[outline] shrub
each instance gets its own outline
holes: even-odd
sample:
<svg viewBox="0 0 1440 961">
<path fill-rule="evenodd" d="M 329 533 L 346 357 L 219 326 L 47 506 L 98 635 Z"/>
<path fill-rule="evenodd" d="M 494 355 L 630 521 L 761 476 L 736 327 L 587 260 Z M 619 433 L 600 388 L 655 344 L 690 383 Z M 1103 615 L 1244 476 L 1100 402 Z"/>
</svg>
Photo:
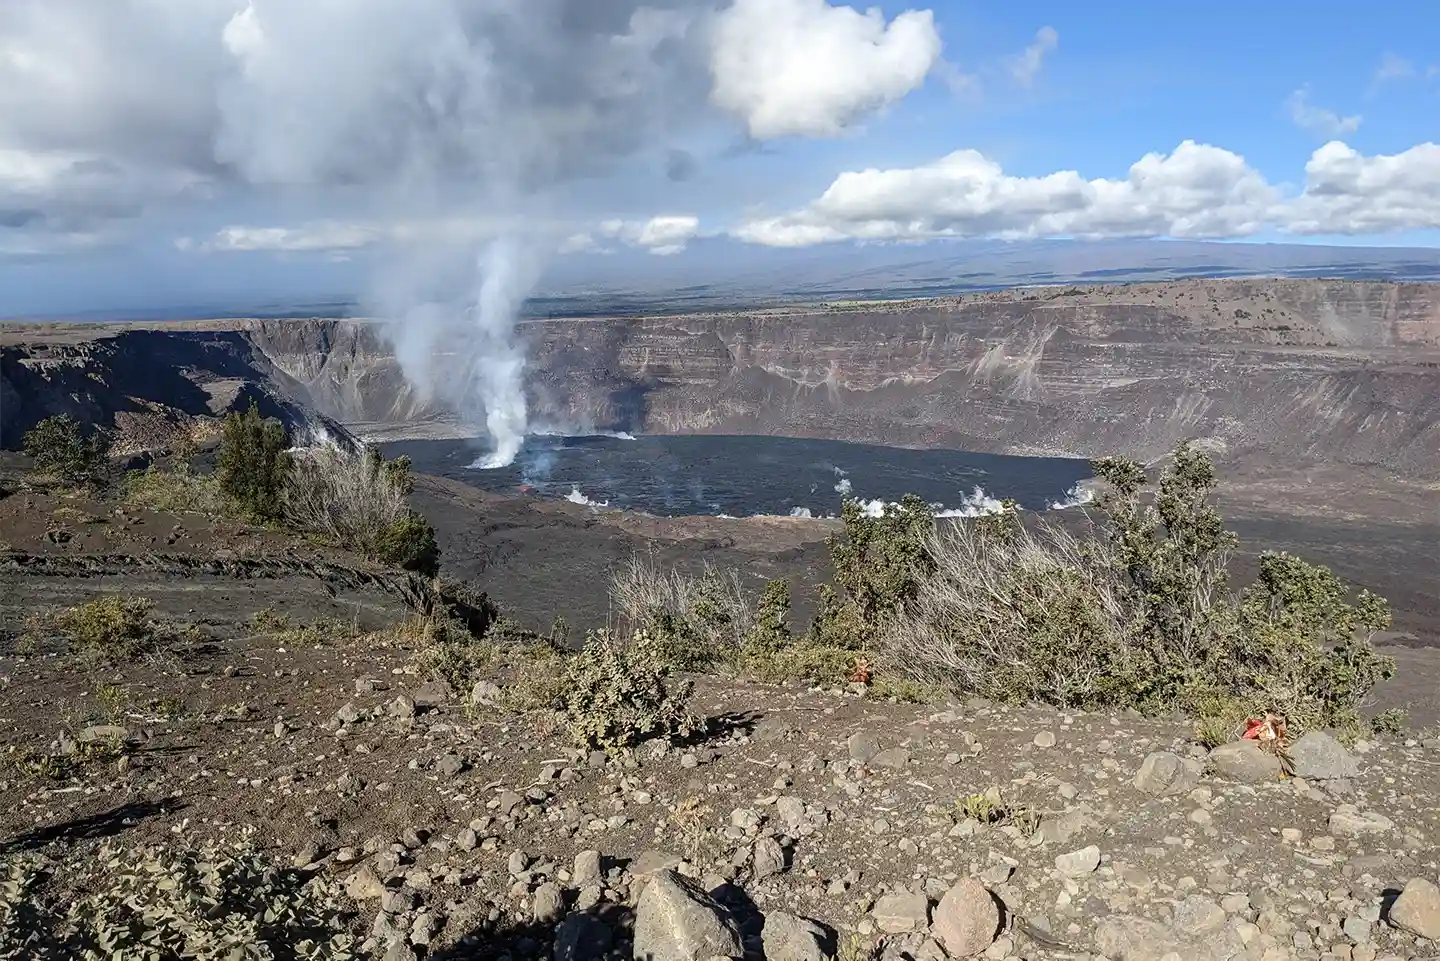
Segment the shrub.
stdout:
<svg viewBox="0 0 1440 961">
<path fill-rule="evenodd" d="M 235 845 L 207 842 L 193 852 L 158 846 L 99 849 L 93 861 L 56 864 L 41 858 L 12 858 L 0 866 L 0 957 L 58 961 L 63 958 L 128 959 L 237 958 L 340 961 L 360 956 L 345 903 L 335 882 L 278 866 L 243 840 Z"/>
<path fill-rule="evenodd" d="M 231 505 L 226 502 L 216 476 L 193 474 L 187 464 L 182 464 L 171 470 L 162 470 L 152 465 L 143 471 L 132 471 L 124 479 L 124 497 L 127 504 L 135 507 L 175 513 L 199 513 L 211 516 L 221 516 L 230 512 Z"/>
<path fill-rule="evenodd" d="M 1134 690 L 1148 685 L 1145 657 L 1131 649 L 1126 613 L 1107 542 L 1086 543 L 1057 527 L 999 529 L 959 523 L 931 534 L 928 547 L 935 569 L 886 636 L 884 662 L 920 682 L 1010 703 L 1041 702 L 1076 707 L 1108 707 L 1117 689 Z"/>
<path fill-rule="evenodd" d="M 884 668 L 951 691 L 1015 702 L 1038 701 L 1071 708 L 1135 708 L 1148 712 L 1185 710 L 1202 719 L 1197 736 L 1213 741 L 1248 717 L 1272 710 L 1284 714 L 1295 732 L 1320 725 L 1358 730 L 1360 708 L 1373 685 L 1393 674 L 1393 662 L 1373 649 L 1372 635 L 1389 623 L 1385 601 L 1363 590 L 1351 604 L 1344 585 L 1329 570 L 1285 554 L 1262 554 L 1259 579 L 1237 597 L 1226 588 L 1226 564 L 1236 540 L 1208 499 L 1216 486 L 1214 468 L 1202 452 L 1184 444 L 1161 475 L 1153 500 L 1142 498 L 1147 479 L 1143 467 L 1124 458 L 1096 461 L 1096 472 L 1111 485 L 1100 503 L 1105 512 L 1098 530 L 1081 537 L 1045 520 L 1028 527 L 1013 517 L 954 527 L 925 540 L 931 570 L 885 632 Z"/>
<path fill-rule="evenodd" d="M 79 423 L 68 415 L 56 415 L 40 421 L 24 436 L 23 447 L 24 453 L 33 459 L 35 468 L 42 473 L 53 476 L 66 484 L 102 484 L 108 477 L 109 439 L 104 433 L 94 429 L 86 436 Z"/>
<path fill-rule="evenodd" d="M 283 514 L 286 484 L 292 467 L 289 436 L 279 420 L 263 418 L 253 400 L 245 414 L 231 413 L 226 416 L 217 461 L 216 475 L 220 489 L 252 516 L 261 521 L 278 520 Z"/>
<path fill-rule="evenodd" d="M 1346 602 L 1346 587 L 1330 570 L 1285 553 L 1262 553 L 1258 580 L 1243 593 L 1239 610 L 1240 630 L 1245 644 L 1237 683 L 1301 729 L 1318 726 L 1335 727 L 1353 731 L 1361 725 L 1360 710 L 1373 686 L 1395 675 L 1395 661 L 1374 651 L 1372 635 L 1390 625 L 1390 612 L 1385 600 L 1367 591 L 1360 591 L 1353 605 Z"/>
<path fill-rule="evenodd" d="M 359 453 L 327 446 L 309 449 L 295 458 L 284 492 L 285 518 L 293 526 L 388 564 L 430 575 L 438 570 L 439 550 L 433 527 L 422 516 L 408 509 L 405 499 L 413 489 L 408 457 L 387 462 L 373 447 Z"/>
<path fill-rule="evenodd" d="M 164 639 L 161 628 L 151 617 L 153 603 L 145 598 L 106 595 L 57 613 L 54 624 L 78 650 L 109 663 L 125 662 L 157 650 Z"/>
<path fill-rule="evenodd" d="M 634 632 L 628 645 L 616 644 L 607 632 L 590 633 L 582 650 L 571 658 L 565 671 L 560 700 L 570 733 L 578 745 L 613 752 L 627 748 L 651 736 L 689 732 L 695 724 L 686 708 L 692 685 L 688 681 L 675 684 L 669 680 L 670 666 L 658 641 L 644 630 Z"/>
<path fill-rule="evenodd" d="M 416 512 L 407 510 L 399 519 L 379 531 L 376 540 L 374 555 L 383 562 L 432 577 L 438 573 L 440 552 L 434 528 L 426 518 Z"/>
<path fill-rule="evenodd" d="M 644 631 L 667 662 L 682 670 L 706 670 L 733 659 L 751 632 L 756 618 L 736 573 L 706 566 L 698 577 L 676 569 L 665 571 L 653 562 L 636 557 L 612 576 L 610 595 L 625 628 Z"/>
</svg>

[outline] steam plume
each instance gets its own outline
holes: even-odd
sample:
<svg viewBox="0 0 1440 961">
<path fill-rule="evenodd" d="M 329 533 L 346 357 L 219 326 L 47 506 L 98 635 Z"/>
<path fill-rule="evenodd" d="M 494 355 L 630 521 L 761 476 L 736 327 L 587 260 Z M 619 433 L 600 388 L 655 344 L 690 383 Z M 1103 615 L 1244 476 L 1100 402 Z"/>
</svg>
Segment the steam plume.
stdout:
<svg viewBox="0 0 1440 961">
<path fill-rule="evenodd" d="M 645 5 L 637 0 L 330 0 L 251 0 L 226 28 L 224 41 L 238 68 L 222 91 L 217 155 L 253 181 L 311 185 L 338 191 L 358 185 L 373 189 L 378 212 L 407 225 L 396 239 L 412 253 L 392 252 L 365 305 L 389 321 L 387 331 L 409 379 L 490 436 L 491 449 L 475 466 L 496 467 L 511 464 L 522 445 L 527 425 L 523 347 L 515 337 L 515 319 L 557 243 L 542 215 L 564 189 L 642 150 L 661 147 L 665 134 L 681 126 L 682 104 L 704 102 L 703 59 L 689 50 L 691 25 L 707 4 L 672 0 Z"/>
</svg>

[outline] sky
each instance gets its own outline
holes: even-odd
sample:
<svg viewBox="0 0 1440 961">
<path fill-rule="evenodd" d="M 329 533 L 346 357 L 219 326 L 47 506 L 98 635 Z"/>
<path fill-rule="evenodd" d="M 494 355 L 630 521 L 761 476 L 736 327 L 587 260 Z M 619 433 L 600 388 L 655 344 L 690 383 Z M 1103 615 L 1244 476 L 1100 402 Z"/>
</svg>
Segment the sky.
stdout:
<svg viewBox="0 0 1440 961">
<path fill-rule="evenodd" d="M 503 301 L 521 298 L 553 277 L 584 273 L 642 277 L 648 265 L 786 250 L 972 239 L 1161 238 L 1435 247 L 1440 236 L 1440 6 L 1404 0 L 1175 4 L 1065 2 L 846 5 L 830 0 L 221 0 L 5 0 L 0 5 L 0 316 L 225 301 L 341 296 L 391 309 L 479 288 L 475 276 L 504 267 Z"/>
</svg>

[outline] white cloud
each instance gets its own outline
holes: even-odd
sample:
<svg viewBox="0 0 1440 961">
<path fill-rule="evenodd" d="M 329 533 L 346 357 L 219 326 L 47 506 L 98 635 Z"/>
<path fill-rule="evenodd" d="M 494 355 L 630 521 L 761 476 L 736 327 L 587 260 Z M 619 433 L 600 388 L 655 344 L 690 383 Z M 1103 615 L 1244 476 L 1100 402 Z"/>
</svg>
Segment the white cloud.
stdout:
<svg viewBox="0 0 1440 961">
<path fill-rule="evenodd" d="M 374 228 L 353 224 L 324 222 L 293 227 L 271 227 L 231 226 L 220 229 L 205 249 L 228 252 L 242 252 L 265 251 L 292 252 L 337 251 L 365 248 L 379 241 L 382 237 Z"/>
<path fill-rule="evenodd" d="M 1416 67 L 1412 62 L 1391 52 L 1386 52 L 1382 57 L 1373 77 L 1373 84 L 1379 85 L 1390 81 L 1411 78 L 1417 75 Z"/>
<path fill-rule="evenodd" d="M 689 215 L 659 215 L 645 221 L 607 220 L 600 225 L 599 231 L 603 236 L 618 240 L 630 246 L 643 248 L 658 256 L 667 256 L 682 252 L 690 241 L 700 234 L 699 218 Z"/>
<path fill-rule="evenodd" d="M 816 201 L 794 214 L 742 224 L 737 233 L 742 239 L 778 246 L 799 246 L 839 239 L 914 240 L 941 237 L 1143 236 L 1206 237 L 1242 236 L 1260 230 L 1268 207 L 1278 200 L 1278 193 L 1236 153 L 1186 140 L 1169 155 L 1151 153 L 1134 164 L 1125 180 L 1086 179 L 1073 170 L 1037 177 L 1007 176 L 1000 166 L 974 150 L 960 150 L 924 167 L 842 173 Z"/>
<path fill-rule="evenodd" d="M 1296 234 L 1362 234 L 1440 228 L 1440 147 L 1426 142 L 1394 156 L 1364 156 L 1337 140 L 1316 150 L 1307 165 L 1303 192 L 1288 198 L 1236 153 L 1187 140 L 1169 154 L 1151 153 L 1134 164 L 1125 179 L 1086 179 L 1069 170 L 1038 177 L 1015 177 L 974 150 L 960 150 L 923 167 L 843 172 L 811 205 L 782 216 L 747 220 L 729 232 L 740 240 L 769 246 L 796 247 L 839 241 L 918 241 L 937 238 L 990 237 L 1017 239 L 1060 237 L 1104 237 L 1243 238 L 1267 229 Z"/>
<path fill-rule="evenodd" d="M 1303 87 L 1294 91 L 1287 100 L 1286 104 L 1292 121 L 1301 128 L 1326 137 L 1332 137 L 1353 132 L 1358 129 L 1363 119 L 1360 115 L 1341 116 L 1334 111 L 1313 105 L 1309 101 L 1309 87 Z"/>
<path fill-rule="evenodd" d="M 1047 25 L 1037 31 L 1034 41 L 1020 54 L 1009 59 L 1010 74 L 1016 83 L 1024 87 L 1032 86 L 1042 69 L 1046 56 L 1058 47 L 1059 39 L 1058 32 L 1052 27 Z"/>
<path fill-rule="evenodd" d="M 186 236 L 174 241 L 178 250 L 202 252 L 336 252 L 352 251 L 387 243 L 404 245 L 441 243 L 459 245 L 475 244 L 507 233 L 508 222 L 499 218 L 449 218 L 382 223 L 373 222 L 317 221 L 285 226 L 230 225 L 221 229 L 203 243 Z M 552 236 L 558 253 L 609 253 L 598 237 L 664 256 L 680 252 L 700 233 L 699 218 L 687 215 L 662 215 L 643 220 L 612 219 L 579 231 L 573 223 L 527 221 L 534 234 Z"/>
<path fill-rule="evenodd" d="M 862 13 L 848 6 L 832 6 L 824 0 L 737 0 L 716 18 L 712 38 L 711 69 L 713 80 L 712 103 L 742 118 L 753 138 L 764 140 L 787 136 L 835 137 L 868 114 L 898 100 L 921 85 L 940 57 L 942 44 L 931 10 L 907 10 L 888 23 L 877 7 Z"/>
<path fill-rule="evenodd" d="M 1306 183 L 1303 193 L 1289 205 L 1285 229 L 1302 234 L 1371 234 L 1440 228 L 1440 145 L 1424 142 L 1396 155 L 1363 156 L 1343 142 L 1334 141 L 1316 150 L 1306 165 Z"/>
</svg>

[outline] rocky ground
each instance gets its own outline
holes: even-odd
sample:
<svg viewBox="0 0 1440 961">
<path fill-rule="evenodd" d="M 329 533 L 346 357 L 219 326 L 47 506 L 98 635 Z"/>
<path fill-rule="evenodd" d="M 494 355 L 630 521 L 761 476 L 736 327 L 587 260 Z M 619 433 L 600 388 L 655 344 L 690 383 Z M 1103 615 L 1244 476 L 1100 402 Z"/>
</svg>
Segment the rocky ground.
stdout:
<svg viewBox="0 0 1440 961">
<path fill-rule="evenodd" d="M 748 959 L 886 958 L 1169 959 L 1394 959 L 1440 956 L 1440 739 L 1418 729 L 1345 747 L 1316 732 L 1291 745 L 1295 777 L 1282 777 L 1278 759 L 1241 743 L 1206 752 L 1189 722 L 960 703 L 913 705 L 875 701 L 859 689 L 829 690 L 699 677 L 692 705 L 702 730 L 616 758 L 576 750 L 552 713 L 507 707 L 505 691 L 525 681 L 510 665 L 463 692 L 422 674 L 423 640 L 402 628 L 411 613 L 393 583 L 355 558 L 266 531 L 192 515 L 168 515 L 22 490 L 0 499 L 0 749 L 0 851 L 79 861 L 105 843 L 192 843 L 250 828 L 273 855 L 342 882 L 366 947 L 387 958 Z M 163 654 L 117 667 L 99 665 L 25 623 L 37 610 L 115 590 L 155 599 L 158 612 L 189 627 Z M 51 754 L 70 761 L 47 777 L 8 761 Z"/>
</svg>

